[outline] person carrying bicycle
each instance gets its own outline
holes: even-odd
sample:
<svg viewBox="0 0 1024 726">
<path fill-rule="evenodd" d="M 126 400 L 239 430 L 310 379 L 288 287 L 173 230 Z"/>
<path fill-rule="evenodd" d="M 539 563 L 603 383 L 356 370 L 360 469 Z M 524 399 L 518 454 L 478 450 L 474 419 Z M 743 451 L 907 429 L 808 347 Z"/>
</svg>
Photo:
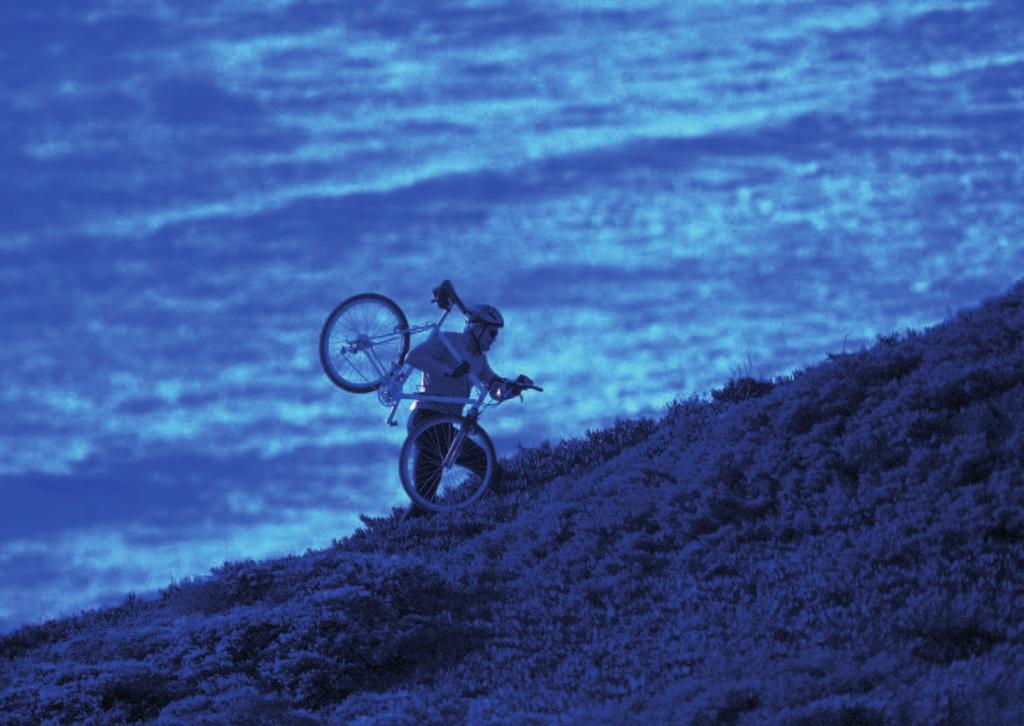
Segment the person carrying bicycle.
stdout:
<svg viewBox="0 0 1024 726">
<path fill-rule="evenodd" d="M 470 395 L 473 375 L 488 387 L 490 396 L 499 401 L 515 397 L 522 391 L 516 382 L 499 376 L 490 368 L 486 354 L 493 346 L 504 325 L 504 318 L 497 308 L 488 304 L 466 306 L 466 322 L 462 333 L 450 332 L 439 332 L 411 350 L 406 359 L 406 363 L 422 372 L 422 391 L 429 395 L 464 398 Z M 408 423 L 409 432 L 430 418 L 441 416 L 461 416 L 463 404 L 425 401 L 414 401 Z M 418 451 L 415 467 L 415 482 L 417 491 L 428 499 L 432 497 L 439 483 L 439 475 L 432 475 L 419 463 L 429 458 L 443 457 L 439 441 L 436 451 Z M 477 462 L 486 461 L 486 457 L 472 441 L 466 440 L 458 463 L 483 475 Z M 505 474 L 504 469 L 498 464 L 492 480 L 492 487 L 498 490 Z M 422 516 L 431 512 L 413 502 L 406 516 Z M 445 336 L 448 346 L 441 340 L 439 336 Z M 455 435 L 453 430 L 448 438 Z"/>
</svg>

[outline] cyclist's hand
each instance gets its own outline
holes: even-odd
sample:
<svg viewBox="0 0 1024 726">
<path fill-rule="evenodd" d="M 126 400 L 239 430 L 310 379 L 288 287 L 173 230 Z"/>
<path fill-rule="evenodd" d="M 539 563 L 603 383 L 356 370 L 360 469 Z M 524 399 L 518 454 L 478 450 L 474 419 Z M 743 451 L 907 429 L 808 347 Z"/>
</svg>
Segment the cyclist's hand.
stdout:
<svg viewBox="0 0 1024 726">
<path fill-rule="evenodd" d="M 470 369 L 470 364 L 466 361 L 462 361 L 449 373 L 445 375 L 452 378 L 460 378 L 466 375 Z"/>
<path fill-rule="evenodd" d="M 496 400 L 501 401 L 507 400 L 517 394 L 512 392 L 514 385 L 511 380 L 500 377 L 496 377 L 489 386 L 489 395 Z"/>
<path fill-rule="evenodd" d="M 505 398 L 513 398 L 521 395 L 531 382 L 526 376 L 520 375 L 514 380 L 507 380 L 504 385 L 505 394 L 504 395 Z"/>
</svg>

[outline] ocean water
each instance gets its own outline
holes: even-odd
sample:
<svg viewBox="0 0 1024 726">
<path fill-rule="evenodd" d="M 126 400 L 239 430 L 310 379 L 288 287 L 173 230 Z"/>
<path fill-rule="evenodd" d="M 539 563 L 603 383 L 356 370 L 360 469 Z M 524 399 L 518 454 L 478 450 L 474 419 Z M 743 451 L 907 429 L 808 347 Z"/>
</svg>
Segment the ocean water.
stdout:
<svg viewBox="0 0 1024 726">
<path fill-rule="evenodd" d="M 503 454 L 638 415 L 658 415 L 671 400 L 704 394 L 738 374 L 777 376 L 894 331 L 928 326 L 1007 288 L 1024 270 L 1024 12 L 1016 2 L 743 0 L 738 2 L 266 2 L 100 2 L 7 3 L 0 11 L 0 314 L 6 336 L 0 351 L 0 629 L 9 628 L 161 587 L 229 560 L 300 553 L 352 532 L 359 513 L 380 514 L 404 502 L 395 463 L 404 428 L 388 429 L 376 398 L 342 393 L 320 371 L 316 348 L 321 322 L 337 301 L 364 290 L 388 294 L 417 322 L 431 319 L 430 288 L 450 278 L 466 300 L 498 304 L 509 324 L 490 361 L 499 374 L 529 373 L 546 391 L 496 409 L 483 421 Z"/>
</svg>

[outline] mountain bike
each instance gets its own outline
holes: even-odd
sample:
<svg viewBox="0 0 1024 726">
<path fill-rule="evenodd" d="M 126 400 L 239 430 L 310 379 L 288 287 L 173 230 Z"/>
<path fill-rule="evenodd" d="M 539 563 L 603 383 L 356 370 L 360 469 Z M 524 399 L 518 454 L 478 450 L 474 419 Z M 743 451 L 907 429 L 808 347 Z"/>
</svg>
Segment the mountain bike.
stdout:
<svg viewBox="0 0 1024 726">
<path fill-rule="evenodd" d="M 405 393 L 403 387 L 414 369 L 405 363 L 412 336 L 424 333 L 439 337 L 456 361 L 461 357 L 439 331 L 454 308 L 466 314 L 466 308 L 449 280 L 433 290 L 433 301 L 443 312 L 433 321 L 411 326 L 399 305 L 386 296 L 376 293 L 359 293 L 338 304 L 326 319 L 320 335 L 319 352 L 322 367 L 329 379 L 343 390 L 354 393 L 376 392 L 380 403 L 391 409 L 385 423 L 396 427 L 395 415 L 403 400 L 469 405 L 469 409 L 461 416 L 435 415 L 414 428 L 404 441 L 399 458 L 401 482 L 410 499 L 423 508 L 436 512 L 449 511 L 467 507 L 484 495 L 498 466 L 493 442 L 477 421 L 485 411 L 527 390 L 544 391 L 525 375 L 510 382 L 511 397 L 488 402 L 489 389 L 473 372 L 467 373 L 476 392 L 475 397 L 464 398 L 429 395 L 422 392 Z"/>
</svg>

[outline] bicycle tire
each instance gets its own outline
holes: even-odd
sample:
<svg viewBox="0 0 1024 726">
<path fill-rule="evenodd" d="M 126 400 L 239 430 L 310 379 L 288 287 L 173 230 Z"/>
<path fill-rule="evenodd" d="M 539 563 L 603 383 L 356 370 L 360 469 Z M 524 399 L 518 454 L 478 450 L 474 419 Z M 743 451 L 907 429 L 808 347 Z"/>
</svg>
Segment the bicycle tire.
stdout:
<svg viewBox="0 0 1024 726">
<path fill-rule="evenodd" d="M 354 393 L 367 393 L 377 389 L 386 377 L 403 364 L 410 347 L 409 323 L 404 313 L 392 299 L 378 293 L 361 293 L 344 300 L 333 309 L 324 322 L 319 341 L 319 355 L 322 368 L 332 382 L 344 390 Z"/>
<path fill-rule="evenodd" d="M 437 453 L 450 445 L 453 435 L 467 425 L 466 419 L 458 416 L 435 416 L 414 427 L 405 440 L 399 457 L 400 475 L 403 487 L 412 501 L 421 507 L 436 512 L 452 511 L 470 506 L 486 493 L 497 467 L 497 458 L 493 444 L 487 432 L 473 422 L 467 435 L 469 440 L 478 447 L 480 452 L 464 450 L 459 462 L 444 471 Z M 432 491 L 419 491 L 416 484 L 417 457 L 429 457 L 426 462 L 420 460 L 423 475 L 438 477 Z M 473 469 L 474 464 L 484 469 L 482 475 Z M 423 481 L 423 489 L 430 490 L 431 482 Z"/>
</svg>

